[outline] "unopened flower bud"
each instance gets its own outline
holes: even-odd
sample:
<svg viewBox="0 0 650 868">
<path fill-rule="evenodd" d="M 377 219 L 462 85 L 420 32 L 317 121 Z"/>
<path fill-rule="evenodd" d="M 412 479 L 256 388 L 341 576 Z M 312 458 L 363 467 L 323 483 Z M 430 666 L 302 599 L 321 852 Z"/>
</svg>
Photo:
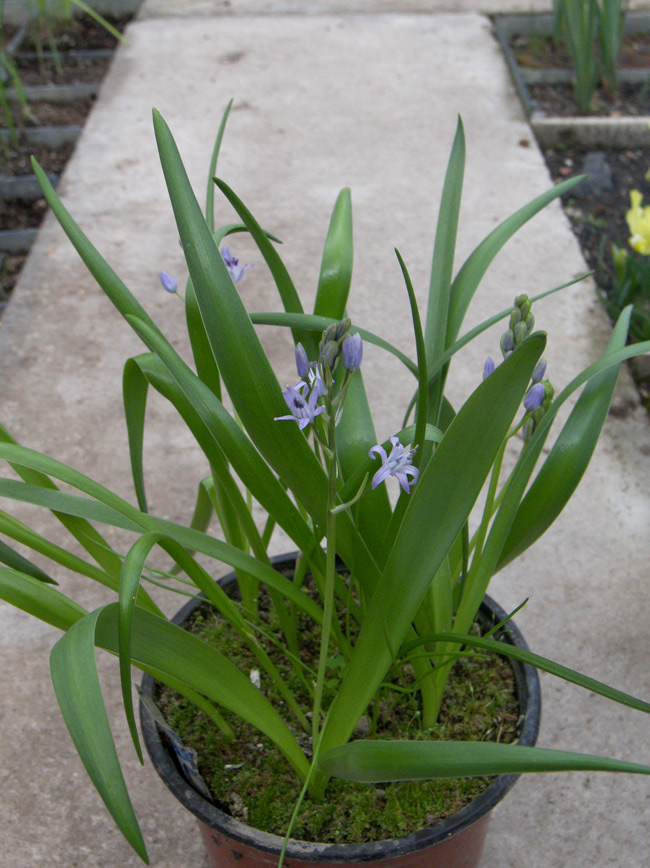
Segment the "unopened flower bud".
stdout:
<svg viewBox="0 0 650 868">
<path fill-rule="evenodd" d="M 363 352 L 363 342 L 360 334 L 356 333 L 352 335 L 348 334 L 343 343 L 343 364 L 346 369 L 351 372 L 357 370 L 361 364 Z"/>
<path fill-rule="evenodd" d="M 321 350 L 321 363 L 332 371 L 338 358 L 339 352 L 339 344 L 335 341 L 331 340 L 326 342 Z"/>
<path fill-rule="evenodd" d="M 295 354 L 296 366 L 298 374 L 301 379 L 304 379 L 308 377 L 310 368 L 308 358 L 305 350 L 301 343 L 298 343 L 295 348 Z"/>
<path fill-rule="evenodd" d="M 503 334 L 500 341 L 500 345 L 503 356 L 506 357 L 514 350 L 515 344 L 513 332 L 509 330 Z"/>
<path fill-rule="evenodd" d="M 522 318 L 525 319 L 530 312 L 532 304 L 527 294 L 521 294 L 515 298 L 514 305 L 520 310 Z"/>
<path fill-rule="evenodd" d="M 526 324 L 529 335 L 531 333 L 534 327 L 535 322 L 535 318 L 533 314 L 529 313 L 524 320 Z"/>
<path fill-rule="evenodd" d="M 526 418 L 526 420 L 522 428 L 522 435 L 525 442 L 529 441 L 533 434 L 535 429 L 535 423 L 532 417 Z"/>
<path fill-rule="evenodd" d="M 348 333 L 350 329 L 351 325 L 351 318 L 345 318 L 338 323 L 336 327 L 335 340 L 341 341 Z"/>
<path fill-rule="evenodd" d="M 522 321 L 517 323 L 514 327 L 514 339 L 515 345 L 518 345 L 524 340 L 528 333 L 528 328 L 525 321 Z"/>
<path fill-rule="evenodd" d="M 337 340 L 337 330 L 340 323 L 331 323 L 326 329 L 323 334 L 321 344 L 321 349 L 328 343 Z"/>
<path fill-rule="evenodd" d="M 525 408 L 527 412 L 532 412 L 540 408 L 546 395 L 546 390 L 544 384 L 540 383 L 535 383 L 531 388 L 526 395 L 523 402 Z"/>
<path fill-rule="evenodd" d="M 170 293 L 176 293 L 178 288 L 177 282 L 172 276 L 162 270 L 159 274 L 159 277 L 162 285 L 165 290 Z"/>
<path fill-rule="evenodd" d="M 539 383 L 543 378 L 545 374 L 547 366 L 546 360 L 542 357 L 537 364 L 533 372 L 531 379 L 534 384 Z"/>
<path fill-rule="evenodd" d="M 488 357 L 485 362 L 483 372 L 483 380 L 485 380 L 489 375 L 493 373 L 495 369 L 495 365 L 494 360 L 490 357 Z"/>
</svg>

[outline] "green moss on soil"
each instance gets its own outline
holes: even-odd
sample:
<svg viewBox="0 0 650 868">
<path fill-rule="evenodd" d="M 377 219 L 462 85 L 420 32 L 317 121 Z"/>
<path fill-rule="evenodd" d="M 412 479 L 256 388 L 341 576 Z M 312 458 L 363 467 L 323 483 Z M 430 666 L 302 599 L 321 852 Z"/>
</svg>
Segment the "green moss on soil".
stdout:
<svg viewBox="0 0 650 868">
<path fill-rule="evenodd" d="M 193 747 L 199 758 L 199 770 L 218 806 L 227 813 L 259 829 L 283 836 L 302 786 L 281 753 L 260 732 L 232 715 L 224 714 L 237 736 L 232 744 L 227 743 L 212 721 L 181 697 L 163 687 L 157 700 L 165 717 L 186 745 Z M 507 660 L 493 655 L 489 657 L 462 657 L 456 662 L 443 701 L 439 721 L 433 729 L 423 732 L 419 726 L 418 694 L 413 688 L 414 677 L 408 665 L 392 675 L 395 685 L 408 689 L 404 693 L 387 687 L 358 730 L 357 737 L 365 737 L 373 715 L 377 722 L 376 737 L 513 742 L 517 739 L 519 714 L 512 670 Z M 402 836 L 449 817 L 468 804 L 488 786 L 490 778 L 467 778 L 367 786 L 331 779 L 323 804 L 306 798 L 291 836 L 295 839 L 337 843 L 358 843 Z M 205 605 L 187 627 L 224 653 L 246 672 L 260 666 L 235 633 Z M 265 648 L 306 711 L 312 705 L 286 658 L 270 642 Z M 310 740 L 288 712 L 286 718 L 308 756 L 310 751 Z M 336 658 L 333 658 L 325 707 L 332 701 L 338 684 Z M 284 704 L 263 674 L 261 689 L 281 712 Z M 316 634 L 302 648 L 303 659 L 313 659 Z M 310 637 L 310 623 L 300 622 L 298 635 Z M 268 627 L 275 627 L 271 616 Z"/>
</svg>

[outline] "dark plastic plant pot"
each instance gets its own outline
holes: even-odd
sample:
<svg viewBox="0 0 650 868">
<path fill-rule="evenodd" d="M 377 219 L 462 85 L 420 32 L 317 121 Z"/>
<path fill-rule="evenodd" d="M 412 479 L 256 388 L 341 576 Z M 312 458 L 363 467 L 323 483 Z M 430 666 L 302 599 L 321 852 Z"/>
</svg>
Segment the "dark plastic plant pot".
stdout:
<svg viewBox="0 0 650 868">
<path fill-rule="evenodd" d="M 491 811 L 516 782 L 518 775 L 499 775 L 471 804 L 446 820 L 401 838 L 361 844 L 325 844 L 291 840 L 286 855 L 287 868 L 313 868 L 324 864 L 330 866 L 376 865 L 385 868 L 478 868 L 484 846 Z M 276 865 L 283 845 L 282 838 L 253 828 L 227 815 L 197 791 L 181 771 L 167 740 L 141 701 L 140 716 L 144 742 L 156 770 L 176 798 L 196 817 L 209 858 L 209 868 L 269 868 Z M 520 709 L 520 728 L 519 744 L 534 746 L 538 735 L 541 713 L 541 696 L 538 674 L 534 668 L 511 659 Z M 489 629 L 507 617 L 505 612 L 486 595 L 479 616 L 482 625 Z M 499 638 L 520 648 L 528 648 L 520 632 L 510 620 Z M 181 626 L 201 604 L 201 600 L 192 600 L 181 609 L 172 620 Z M 155 699 L 156 681 L 146 674 L 142 681 L 142 694 Z M 272 561 L 277 568 L 293 565 L 295 555 L 284 555 Z M 236 576 L 232 573 L 219 580 L 226 591 L 235 587 Z"/>
</svg>

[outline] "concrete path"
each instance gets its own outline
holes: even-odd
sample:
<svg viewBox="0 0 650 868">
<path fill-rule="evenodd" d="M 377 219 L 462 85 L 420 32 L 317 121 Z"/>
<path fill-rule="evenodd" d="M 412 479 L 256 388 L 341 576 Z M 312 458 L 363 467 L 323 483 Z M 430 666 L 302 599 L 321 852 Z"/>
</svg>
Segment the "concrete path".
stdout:
<svg viewBox="0 0 650 868">
<path fill-rule="evenodd" d="M 356 255 L 351 316 L 410 351 L 409 315 L 393 248 L 399 247 L 423 298 L 442 180 L 459 112 L 466 126 L 468 153 L 458 263 L 502 219 L 549 186 L 549 176 L 524 119 L 486 17 L 478 13 L 386 14 L 389 6 L 378 0 L 374 15 L 344 15 L 342 0 L 329 15 L 281 15 L 289 4 L 231 2 L 248 16 L 220 15 L 220 4 L 164 4 L 175 20 L 163 16 L 159 0 L 149 0 L 129 30 L 129 45 L 120 49 L 59 189 L 71 212 L 160 325 L 185 353 L 183 310 L 157 283 L 159 269 L 183 277 L 183 266 L 154 144 L 149 112 L 155 105 L 169 121 L 196 187 L 202 193 L 212 141 L 224 105 L 236 97 L 219 170 L 264 224 L 284 240 L 284 258 L 309 307 L 318 275 L 320 253 L 335 195 L 344 184 L 353 187 Z M 595 459 L 571 505 L 541 543 L 493 583 L 493 592 L 506 608 L 532 598 L 519 621 L 534 650 L 647 699 L 649 695 L 650 427 L 625 371 Z M 121 398 L 122 362 L 143 349 L 91 280 L 55 221 L 48 217 L 0 326 L 2 420 L 23 444 L 49 453 L 132 499 Z M 140 863 L 118 834 L 80 766 L 55 704 L 48 674 L 48 654 L 56 633 L 0 604 L 0 861 L 4 868 L 132 868 Z M 646 778 L 578 774 L 527 777 L 495 812 L 482 868 L 639 868 L 647 863 L 650 784 Z M 517 292 L 541 292 L 584 271 L 584 263 L 561 208 L 554 204 L 527 226 L 498 257 L 480 291 L 468 326 L 509 304 Z M 647 718 L 549 678 L 543 678 L 545 709 L 540 744 L 650 762 Z M 206 863 L 192 819 L 174 802 L 149 766 L 139 770 L 122 721 L 115 661 L 101 659 L 108 701 L 131 792 L 155 868 L 200 868 Z M 537 324 L 549 331 L 549 374 L 558 388 L 602 352 L 610 329 L 589 282 L 537 305 Z M 187 521 L 197 481 L 207 470 L 164 402 L 151 398 L 146 458 L 153 512 Z M 383 438 L 396 430 L 409 383 L 393 363 L 368 351 L 364 372 Z M 466 397 L 480 378 L 484 356 L 498 351 L 499 330 L 485 334 L 451 372 L 455 399 Z M 255 262 L 240 287 L 252 310 L 276 305 L 264 266 L 244 237 L 231 245 L 244 262 Z M 264 336 L 282 381 L 294 375 L 287 337 L 270 332 Z M 61 576 L 63 587 L 91 609 L 110 598 L 91 584 Z M 56 522 L 44 522 L 43 533 L 60 539 Z M 409 13 L 416 4 L 396 3 L 390 8 Z M 219 202 L 219 218 L 228 221 L 228 209 Z"/>
</svg>

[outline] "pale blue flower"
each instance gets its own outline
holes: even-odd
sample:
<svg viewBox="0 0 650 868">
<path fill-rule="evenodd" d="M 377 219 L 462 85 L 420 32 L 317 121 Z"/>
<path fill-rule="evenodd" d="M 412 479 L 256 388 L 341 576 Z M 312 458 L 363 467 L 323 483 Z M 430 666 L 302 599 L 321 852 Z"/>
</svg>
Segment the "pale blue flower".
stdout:
<svg viewBox="0 0 650 868">
<path fill-rule="evenodd" d="M 346 337 L 343 344 L 343 364 L 346 369 L 351 372 L 355 371 L 360 367 L 363 354 L 363 344 L 361 336 L 358 332 Z"/>
<path fill-rule="evenodd" d="M 412 460 L 415 450 L 405 448 L 395 435 L 390 438 L 392 446 L 391 452 L 388 456 L 382 445 L 373 446 L 369 451 L 369 455 L 372 459 L 375 453 L 381 457 L 382 466 L 375 474 L 372 481 L 372 488 L 374 489 L 391 475 L 397 478 L 403 490 L 408 494 L 417 480 L 419 473 L 418 468 L 412 466 Z M 412 482 L 407 478 L 412 476 Z"/>
<path fill-rule="evenodd" d="M 221 255 L 234 283 L 238 283 L 241 279 L 246 269 L 253 266 L 247 264 L 240 266 L 239 263 L 239 259 L 233 256 L 230 252 L 228 247 L 224 246 L 221 251 Z"/>
<path fill-rule="evenodd" d="M 301 394 L 301 390 L 309 388 L 305 382 L 301 381 L 293 387 L 288 386 L 282 393 L 286 403 L 291 411 L 291 415 L 275 417 L 275 421 L 284 420 L 296 420 L 301 430 L 314 421 L 315 417 L 324 411 L 324 406 L 316 406 L 319 396 L 317 389 L 312 389 L 308 399 Z"/>
<path fill-rule="evenodd" d="M 523 403 L 525 408 L 529 413 L 539 409 L 541 406 L 546 394 L 546 390 L 543 383 L 537 383 L 531 387 L 531 388 L 525 397 Z"/>
<path fill-rule="evenodd" d="M 172 276 L 162 270 L 159 274 L 159 277 L 162 285 L 165 290 L 170 293 L 177 293 L 178 287 L 176 280 Z"/>
</svg>

